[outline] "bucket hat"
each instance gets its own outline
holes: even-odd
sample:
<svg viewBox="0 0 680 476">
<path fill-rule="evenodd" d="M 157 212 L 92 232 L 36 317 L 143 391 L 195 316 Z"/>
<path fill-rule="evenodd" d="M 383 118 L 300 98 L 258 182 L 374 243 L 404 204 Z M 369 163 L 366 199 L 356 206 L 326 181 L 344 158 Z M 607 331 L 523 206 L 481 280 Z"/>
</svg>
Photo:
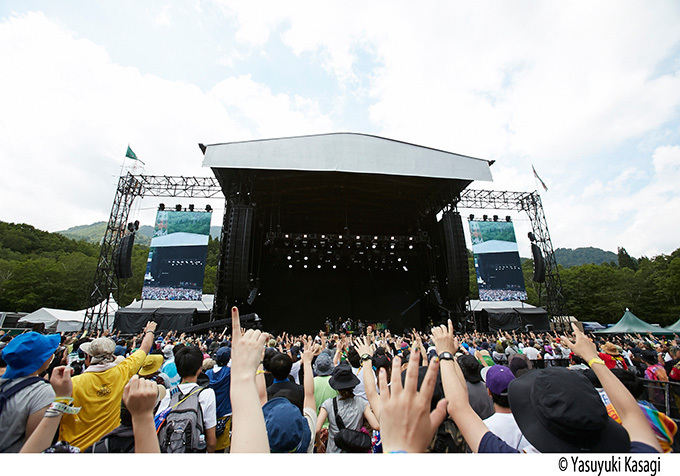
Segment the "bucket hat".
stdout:
<svg viewBox="0 0 680 476">
<path fill-rule="evenodd" d="M 300 409 L 286 399 L 281 397 L 275 397 L 268 401 L 262 408 L 264 416 L 270 448 L 272 452 L 279 453 L 306 453 L 311 440 L 311 431 L 307 421 L 300 411 Z"/>
<path fill-rule="evenodd" d="M 332 374 L 334 369 L 334 365 L 331 357 L 324 353 L 318 355 L 314 364 L 314 371 L 317 376 L 327 376 Z"/>
<path fill-rule="evenodd" d="M 510 382 L 508 391 L 510 406 L 514 417 L 522 433 L 536 449 L 543 453 L 571 453 L 586 452 L 605 453 L 630 452 L 630 439 L 625 429 L 609 416 L 599 394 L 590 381 L 579 372 L 570 371 L 565 368 L 552 367 L 531 371 Z"/>
<path fill-rule="evenodd" d="M 38 370 L 56 350 L 60 343 L 61 338 L 59 334 L 54 334 L 45 336 L 37 332 L 29 332 L 20 335 L 11 340 L 2 350 L 2 359 L 6 362 L 7 368 L 1 378 L 8 379 L 13 379 L 27 376 Z"/>
<path fill-rule="evenodd" d="M 141 368 L 138 373 L 140 376 L 144 377 L 152 375 L 160 369 L 164 361 L 163 356 L 158 354 L 154 354 L 150 355 L 147 355 L 143 364 Z"/>
<path fill-rule="evenodd" d="M 354 375 L 351 367 L 347 364 L 342 363 L 335 367 L 329 380 L 329 385 L 336 390 L 351 389 L 360 383 L 360 380 Z"/>
</svg>

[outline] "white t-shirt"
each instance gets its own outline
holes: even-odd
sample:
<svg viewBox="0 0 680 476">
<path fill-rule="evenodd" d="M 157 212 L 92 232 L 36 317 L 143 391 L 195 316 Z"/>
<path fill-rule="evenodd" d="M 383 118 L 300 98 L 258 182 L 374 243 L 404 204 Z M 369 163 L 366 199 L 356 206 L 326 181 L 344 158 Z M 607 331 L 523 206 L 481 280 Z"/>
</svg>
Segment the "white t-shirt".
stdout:
<svg viewBox="0 0 680 476">
<path fill-rule="evenodd" d="M 495 413 L 483 421 L 491 432 L 507 443 L 510 446 L 522 452 L 538 452 L 522 434 L 516 422 L 512 413 Z"/>
<path fill-rule="evenodd" d="M 523 349 L 524 354 L 531 360 L 537 360 L 540 354 L 539 350 L 538 350 L 534 347 L 533 347 L 528 346 Z"/>
<path fill-rule="evenodd" d="M 214 390 L 210 388 L 206 388 L 199 393 L 199 401 L 203 415 L 204 425 L 205 430 L 216 426 L 216 400 Z M 157 410 L 156 415 L 158 415 L 169 406 L 171 397 L 170 392 L 167 392 L 165 397 L 161 401 Z M 196 383 L 187 383 L 178 385 L 182 394 L 187 395 L 199 384 Z"/>
</svg>

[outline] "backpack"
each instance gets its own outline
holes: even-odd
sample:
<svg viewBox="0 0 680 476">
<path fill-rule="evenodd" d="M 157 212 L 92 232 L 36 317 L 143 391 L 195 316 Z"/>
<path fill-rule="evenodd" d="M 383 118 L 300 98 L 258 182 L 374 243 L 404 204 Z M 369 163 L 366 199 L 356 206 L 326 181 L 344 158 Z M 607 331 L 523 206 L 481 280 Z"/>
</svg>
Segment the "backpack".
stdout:
<svg viewBox="0 0 680 476">
<path fill-rule="evenodd" d="M 157 429 L 160 449 L 162 453 L 186 453 L 205 452 L 206 448 L 203 415 L 198 396 L 205 387 L 197 386 L 188 395 L 184 395 L 179 388 L 172 392 L 169 407 L 162 413 L 164 417 Z"/>
<path fill-rule="evenodd" d="M 40 381 L 46 381 L 42 378 L 37 376 L 32 376 L 34 377 L 29 377 L 10 387 L 9 389 L 5 390 L 4 389 L 11 380 L 9 380 L 0 386 L 0 414 L 1 414 L 7 401 L 9 401 L 11 397 L 23 389 L 36 383 Z"/>
</svg>

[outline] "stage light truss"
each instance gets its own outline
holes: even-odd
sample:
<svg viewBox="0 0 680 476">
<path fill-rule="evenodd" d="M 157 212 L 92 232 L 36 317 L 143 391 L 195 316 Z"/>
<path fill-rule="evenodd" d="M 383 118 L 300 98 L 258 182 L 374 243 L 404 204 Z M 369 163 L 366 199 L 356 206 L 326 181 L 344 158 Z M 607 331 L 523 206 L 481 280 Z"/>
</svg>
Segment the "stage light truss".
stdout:
<svg viewBox="0 0 680 476">
<path fill-rule="evenodd" d="M 275 265 L 287 267 L 291 269 L 299 268 L 312 270 L 317 269 L 341 269 L 354 266 L 364 269 L 385 271 L 385 270 L 408 271 L 408 261 L 416 256 L 423 246 L 430 246 L 430 239 L 427 232 L 421 232 L 416 235 L 404 236 L 369 235 L 283 233 L 279 231 L 267 233 L 264 245 L 273 254 Z"/>
<path fill-rule="evenodd" d="M 217 179 L 212 177 L 194 177 L 172 176 L 157 176 L 139 175 L 134 177 L 139 183 L 141 187 L 140 196 L 168 197 L 201 198 L 222 198 L 222 190 Z"/>
</svg>

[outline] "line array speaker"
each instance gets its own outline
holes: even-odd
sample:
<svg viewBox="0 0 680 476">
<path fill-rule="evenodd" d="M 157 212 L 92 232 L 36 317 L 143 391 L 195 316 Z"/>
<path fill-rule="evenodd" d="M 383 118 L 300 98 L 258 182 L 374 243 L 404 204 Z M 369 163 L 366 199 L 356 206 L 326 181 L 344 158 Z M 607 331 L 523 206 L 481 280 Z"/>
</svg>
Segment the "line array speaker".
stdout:
<svg viewBox="0 0 680 476">
<path fill-rule="evenodd" d="M 249 290 L 248 275 L 251 244 L 252 227 L 253 215 L 254 211 L 252 206 L 236 205 L 231 208 L 228 223 L 227 242 L 225 251 L 226 277 L 226 293 L 229 298 L 243 298 L 247 297 Z"/>
<path fill-rule="evenodd" d="M 448 274 L 448 294 L 450 299 L 457 300 L 468 298 L 469 292 L 469 270 L 467 250 L 465 244 L 465 238 L 460 213 L 450 211 L 444 213 L 441 221 L 444 234 L 446 249 L 446 259 Z"/>
<path fill-rule="evenodd" d="M 131 264 L 132 253 L 135 237 L 135 233 L 131 233 L 124 236 L 121 241 L 114 254 L 114 274 L 116 278 L 125 279 L 133 276 Z"/>
<path fill-rule="evenodd" d="M 534 282 L 542 283 L 545 282 L 545 262 L 540 249 L 536 243 L 532 243 L 531 245 L 533 260 L 534 267 L 533 278 L 532 278 Z"/>
</svg>

